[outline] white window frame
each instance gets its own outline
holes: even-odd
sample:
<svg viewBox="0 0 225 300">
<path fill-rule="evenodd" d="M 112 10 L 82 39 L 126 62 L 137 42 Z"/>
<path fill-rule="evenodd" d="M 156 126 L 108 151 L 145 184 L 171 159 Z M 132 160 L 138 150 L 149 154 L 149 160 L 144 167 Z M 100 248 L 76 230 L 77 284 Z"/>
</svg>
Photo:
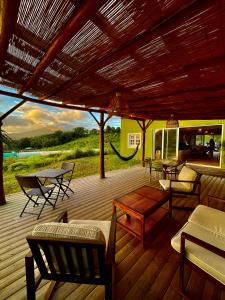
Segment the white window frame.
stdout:
<svg viewBox="0 0 225 300">
<path fill-rule="evenodd" d="M 139 145 L 139 148 L 141 148 L 141 133 L 128 133 L 127 136 L 127 144 L 128 148 L 136 148 L 137 144 L 138 141 Z M 134 142 L 135 143 L 131 144 L 131 138 L 132 134 L 134 137 Z"/>
</svg>

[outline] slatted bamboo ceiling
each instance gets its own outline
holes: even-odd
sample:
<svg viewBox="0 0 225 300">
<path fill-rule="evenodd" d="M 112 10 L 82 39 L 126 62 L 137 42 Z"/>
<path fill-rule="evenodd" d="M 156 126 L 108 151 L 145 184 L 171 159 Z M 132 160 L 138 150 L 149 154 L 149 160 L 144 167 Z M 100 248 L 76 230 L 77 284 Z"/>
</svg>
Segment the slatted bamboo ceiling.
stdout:
<svg viewBox="0 0 225 300">
<path fill-rule="evenodd" d="M 21 95 L 26 91 L 39 98 L 41 102 L 49 99 L 67 104 L 84 105 L 89 108 L 96 107 L 106 111 L 110 106 L 117 92 L 120 96 L 118 101 L 119 113 L 150 119 L 167 119 L 173 113 L 177 119 L 225 119 L 225 0 L 107 0 L 14 0 L 2 0 L 0 16 L 1 26 L 0 66 L 1 84 L 16 87 Z"/>
</svg>

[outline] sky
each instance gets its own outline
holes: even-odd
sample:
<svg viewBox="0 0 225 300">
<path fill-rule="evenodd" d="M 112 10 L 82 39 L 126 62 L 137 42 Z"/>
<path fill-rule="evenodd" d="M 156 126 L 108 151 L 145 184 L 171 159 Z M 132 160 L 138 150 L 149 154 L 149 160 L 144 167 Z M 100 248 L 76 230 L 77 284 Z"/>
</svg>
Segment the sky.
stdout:
<svg viewBox="0 0 225 300">
<path fill-rule="evenodd" d="M 56 131 L 56 130 L 69 131 L 76 127 L 82 127 L 89 129 L 98 128 L 97 123 L 89 113 L 81 111 L 68 109 L 60 109 L 46 105 L 42 105 L 30 102 L 27 102 L 21 106 L 15 111 L 5 119 L 3 121 L 3 128 L 7 133 L 13 137 L 22 137 L 50 133 Z M 21 99 L 5 96 L 0 94 L 0 115 L 6 112 L 15 105 L 21 101 Z M 116 117 L 112 117 L 107 123 L 106 125 L 117 127 L 120 127 L 120 118 Z M 15 89 L 0 86 L 0 89 L 16 93 Z M 97 113 L 95 115 L 99 120 L 99 114 Z"/>
</svg>

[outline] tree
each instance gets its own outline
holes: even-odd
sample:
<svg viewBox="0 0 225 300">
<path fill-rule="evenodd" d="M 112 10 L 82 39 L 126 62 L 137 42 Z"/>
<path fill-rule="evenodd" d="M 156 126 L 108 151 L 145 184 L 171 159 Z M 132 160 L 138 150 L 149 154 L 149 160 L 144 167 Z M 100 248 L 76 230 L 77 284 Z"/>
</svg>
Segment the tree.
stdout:
<svg viewBox="0 0 225 300">
<path fill-rule="evenodd" d="M 3 174 L 3 144 L 5 144 L 10 145 L 11 139 L 8 135 L 2 128 L 2 123 L 0 123 L 0 205 L 2 205 L 6 204 L 5 194 L 4 191 Z"/>
</svg>

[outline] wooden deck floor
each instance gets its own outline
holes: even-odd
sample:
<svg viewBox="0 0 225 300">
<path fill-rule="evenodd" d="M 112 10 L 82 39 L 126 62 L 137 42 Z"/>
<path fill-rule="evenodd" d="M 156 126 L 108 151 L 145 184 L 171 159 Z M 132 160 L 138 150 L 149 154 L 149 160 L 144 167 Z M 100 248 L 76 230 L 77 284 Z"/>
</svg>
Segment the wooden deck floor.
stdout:
<svg viewBox="0 0 225 300">
<path fill-rule="evenodd" d="M 171 299 L 176 300 L 182 299 L 176 292 L 178 281 L 178 254 L 170 247 L 170 239 L 188 218 L 188 212 L 184 210 L 174 210 L 172 218 L 166 218 L 148 240 L 143 250 L 138 240 L 117 226 L 116 260 L 117 264 L 116 271 L 116 299 L 120 300 L 159 299 L 167 300 Z M 102 180 L 96 175 L 84 178 L 73 180 L 72 185 L 75 194 L 69 198 L 57 203 L 57 207 L 54 211 L 50 208 L 45 208 L 39 222 L 52 221 L 62 210 L 67 209 L 70 219 L 110 219 L 112 208 L 111 200 L 115 197 L 120 196 L 145 184 L 149 184 L 159 188 L 158 180 L 149 180 L 145 170 L 139 167 L 135 167 L 127 170 L 114 171 L 106 174 L 107 178 Z M 26 299 L 24 263 L 24 257 L 28 248 L 25 238 L 31 231 L 33 227 L 37 222 L 36 217 L 31 215 L 25 215 L 20 219 L 19 214 L 24 204 L 22 193 L 17 193 L 7 196 L 8 204 L 0 208 L 0 299 L 11 299 L 15 300 Z M 61 283 L 53 295 L 52 299 L 67 299 L 100 300 L 104 299 L 104 287 L 97 286 Z M 191 272 L 187 269 L 186 283 L 192 292 L 192 299 L 221 299 L 225 299 L 225 292 L 218 289 L 211 283 L 200 278 L 198 274 Z M 203 175 L 202 180 L 202 202 L 204 203 L 209 192 L 219 194 L 224 191 L 225 183 L 225 178 Z M 38 299 L 43 299 L 47 285 L 44 281 L 38 292 Z M 190 205 L 194 205 L 194 199 L 175 199 L 179 203 L 188 201 Z"/>
</svg>

